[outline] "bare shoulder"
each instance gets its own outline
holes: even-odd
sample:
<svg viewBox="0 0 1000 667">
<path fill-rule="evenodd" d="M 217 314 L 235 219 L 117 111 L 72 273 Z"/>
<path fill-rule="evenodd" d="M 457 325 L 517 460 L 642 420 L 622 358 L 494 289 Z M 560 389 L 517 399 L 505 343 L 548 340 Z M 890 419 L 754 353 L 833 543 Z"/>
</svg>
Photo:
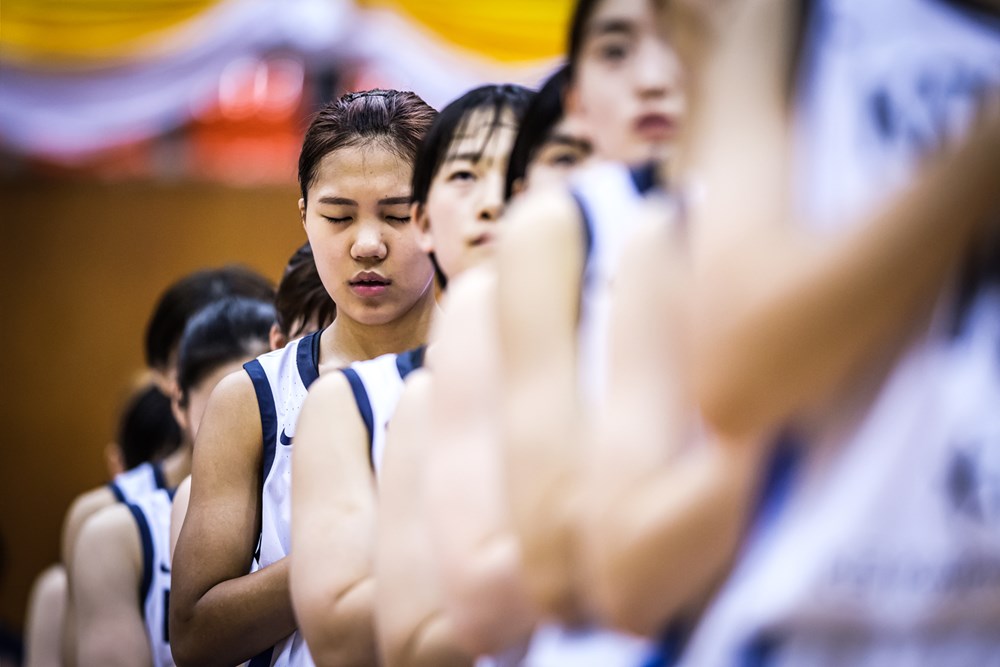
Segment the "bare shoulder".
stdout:
<svg viewBox="0 0 1000 667">
<path fill-rule="evenodd" d="M 342 399 L 351 395 L 351 387 L 343 372 L 329 372 L 321 375 L 309 388 L 306 400 L 303 406 L 304 412 L 310 404 L 334 400 Z"/>
<path fill-rule="evenodd" d="M 506 245 L 517 246 L 526 243 L 554 240 L 571 240 L 575 237 L 582 238 L 579 208 L 569 191 L 562 188 L 551 188 L 533 192 L 529 192 L 514 200 L 504 216 L 504 230 L 501 236 L 501 248 Z"/>
<path fill-rule="evenodd" d="M 91 569 L 113 563 L 117 565 L 124 561 L 141 563 L 141 545 L 138 527 L 133 514 L 126 504 L 119 503 L 101 510 L 89 518 L 81 528 L 75 556 L 74 571 L 78 572 L 83 568 Z"/>
<path fill-rule="evenodd" d="M 106 485 L 86 492 L 76 497 L 68 510 L 63 524 L 62 543 L 62 557 L 64 564 L 68 566 L 72 558 L 73 549 L 80 530 L 86 520 L 102 509 L 115 505 L 117 500 L 110 487 Z"/>
</svg>

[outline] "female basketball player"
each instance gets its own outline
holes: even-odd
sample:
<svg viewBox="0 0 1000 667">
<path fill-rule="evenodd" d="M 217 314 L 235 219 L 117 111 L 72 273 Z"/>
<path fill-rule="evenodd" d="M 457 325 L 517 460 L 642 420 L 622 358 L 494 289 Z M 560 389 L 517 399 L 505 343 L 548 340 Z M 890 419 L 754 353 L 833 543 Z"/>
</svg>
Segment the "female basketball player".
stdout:
<svg viewBox="0 0 1000 667">
<path fill-rule="evenodd" d="M 292 443 L 298 411 L 313 380 L 350 362 L 417 347 L 425 340 L 434 303 L 433 268 L 418 244 L 418 233 L 410 218 L 412 158 L 435 113 L 413 93 L 390 91 L 351 93 L 321 110 L 308 129 L 299 161 L 300 212 L 321 279 L 338 308 L 333 325 L 246 365 L 245 370 L 223 380 L 210 400 L 195 449 L 190 504 L 176 547 L 171 612 L 171 644 L 179 662 L 237 663 L 253 658 L 252 664 L 290 664 L 309 657 L 297 630 L 288 587 L 289 519 L 289 481 Z"/>
<path fill-rule="evenodd" d="M 598 164 L 574 175 L 571 193 L 549 191 L 526 197 L 511 207 L 509 228 L 500 245 L 498 298 L 504 370 L 503 429 L 508 498 L 513 526 L 520 540 L 526 584 L 542 613 L 574 624 L 591 620 L 580 595 L 582 589 L 575 547 L 580 471 L 584 458 L 582 422 L 585 414 L 600 402 L 604 387 L 605 341 L 608 322 L 608 288 L 616 273 L 620 250 L 645 215 L 643 193 L 654 183 L 649 173 L 631 173 L 622 165 Z M 669 157 L 684 108 L 679 62 L 666 37 L 661 18 L 662 4 L 643 0 L 604 0 L 578 3 L 571 28 L 570 47 L 572 81 L 568 101 L 587 121 L 596 156 L 632 164 Z M 533 664 L 627 664 L 640 658 L 647 648 L 633 639 L 596 631 L 571 631 L 553 624 L 538 631 L 529 654 Z"/>
<path fill-rule="evenodd" d="M 81 532 L 72 566 L 73 596 L 77 612 L 77 664 L 82 666 L 143 664 L 162 667 L 173 666 L 167 632 L 167 604 L 170 588 L 170 560 L 168 548 L 171 492 L 161 488 L 133 498 L 131 502 L 106 508 L 88 520 Z M 226 299 L 210 305 L 190 320 L 179 347 L 175 414 L 189 442 L 194 440 L 209 397 L 217 382 L 266 349 L 275 313 L 272 304 L 248 299 Z"/>
<path fill-rule="evenodd" d="M 166 394 L 171 394 L 176 380 L 176 363 L 177 347 L 189 318 L 208 304 L 228 296 L 245 296 L 267 300 L 273 299 L 273 287 L 266 278 L 243 267 L 230 266 L 220 268 L 197 271 L 172 284 L 160 297 L 147 325 L 145 344 L 146 359 L 155 381 Z M 63 562 L 70 580 L 73 574 L 68 569 L 74 558 L 74 548 L 78 533 L 88 518 L 100 510 L 117 502 L 127 502 L 137 495 L 159 488 L 175 488 L 190 471 L 190 443 L 184 443 L 163 459 L 145 462 L 115 477 L 111 483 L 80 495 L 72 503 L 64 521 L 61 546 Z M 68 665 L 73 665 L 76 644 L 73 605 L 70 595 L 65 612 L 63 635 L 63 660 Z"/>
<path fill-rule="evenodd" d="M 376 495 L 372 484 L 381 467 L 386 426 L 393 414 L 406 376 L 422 363 L 423 349 L 359 363 L 321 382 L 311 391 L 300 421 L 299 443 L 294 466 L 293 537 L 296 554 L 292 568 L 293 601 L 311 652 L 323 664 L 368 664 L 376 660 L 373 618 L 375 584 L 371 563 L 375 545 Z M 423 249 L 435 258 L 442 280 L 454 279 L 489 253 L 502 206 L 503 175 L 519 121 L 531 93 L 520 86 L 498 85 L 474 89 L 442 110 L 418 152 L 413 179 L 413 217 L 421 231 Z M 386 657 L 392 665 L 403 659 L 396 629 L 412 621 L 406 609 L 419 608 L 429 581 L 411 582 L 404 591 L 395 585 L 401 571 L 391 569 L 377 587 L 389 593 L 395 605 L 380 621 L 380 632 L 387 633 Z M 454 660 L 453 650 L 434 630 L 429 644 L 413 647 L 434 662 Z M 392 564 L 407 569 L 405 558 Z M 334 553 L 338 567 L 328 567 Z"/>
<path fill-rule="evenodd" d="M 397 493 L 394 485 L 383 484 L 382 507 L 386 509 L 380 516 L 421 512 L 422 521 L 430 530 L 432 549 L 426 547 L 428 536 L 414 528 L 413 551 L 392 538 L 397 527 L 386 523 L 379 545 L 380 558 L 394 559 L 397 551 L 415 563 L 406 574 L 413 580 L 427 580 L 437 572 L 441 578 L 443 599 L 421 609 L 425 612 L 443 609 L 457 641 L 470 655 L 492 654 L 520 648 L 537 618 L 519 579 L 519 554 L 507 517 L 498 434 L 499 387 L 500 377 L 494 266 L 490 263 L 468 272 L 449 289 L 448 308 L 441 318 L 440 341 L 434 352 L 433 380 L 429 377 L 406 391 L 413 404 L 401 407 L 398 422 L 423 420 L 422 426 L 397 427 L 390 437 L 423 436 L 423 441 L 399 443 L 390 456 L 409 459 L 395 469 L 409 472 L 410 488 Z M 562 113 L 569 70 L 562 68 L 545 83 L 526 110 L 508 165 L 505 189 L 508 198 L 512 192 L 553 187 L 589 156 L 589 140 L 579 132 L 580 119 Z M 406 502 L 406 496 L 426 499 L 422 502 Z M 396 497 L 396 512 L 387 509 Z M 411 517 L 410 526 L 418 526 L 417 516 Z M 426 569 L 419 566 L 422 557 L 427 561 Z"/>
<path fill-rule="evenodd" d="M 749 3 L 736 14 L 699 108 L 708 111 L 694 158 L 711 194 L 694 213 L 697 307 L 694 311 L 695 388 L 706 417 L 720 433 L 738 438 L 798 424 L 800 436 L 771 466 L 770 483 L 734 569 L 692 635 L 683 664 L 982 664 L 997 656 L 1000 625 L 995 520 L 994 485 L 1000 385 L 997 358 L 1000 324 L 997 277 L 996 175 L 1000 160 L 1000 122 L 988 103 L 1000 88 L 998 19 L 978 12 L 991 3 L 901 1 L 872 6 L 819 3 L 808 21 L 796 103 L 795 170 L 790 167 L 787 79 L 790 25 L 787 3 Z M 750 136 L 741 130 L 749 121 L 757 130 Z"/>
</svg>

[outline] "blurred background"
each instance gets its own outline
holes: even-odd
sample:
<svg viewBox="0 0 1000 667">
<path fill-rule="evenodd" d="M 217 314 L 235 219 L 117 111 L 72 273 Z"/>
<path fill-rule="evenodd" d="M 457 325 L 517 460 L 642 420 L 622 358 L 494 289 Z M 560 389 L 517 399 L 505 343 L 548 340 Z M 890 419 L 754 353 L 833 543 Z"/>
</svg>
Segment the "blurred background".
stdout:
<svg viewBox="0 0 1000 667">
<path fill-rule="evenodd" d="M 0 332 L 0 426 L 0 627 L 14 636 L 21 631 L 31 579 L 57 557 L 63 512 L 77 494 L 107 481 L 102 449 L 113 438 L 118 411 L 144 364 L 142 344 L 146 321 L 159 294 L 168 284 L 194 269 L 243 262 L 277 281 L 288 257 L 305 239 L 297 214 L 296 164 L 301 137 L 311 112 L 343 91 L 382 87 L 414 90 L 437 109 L 473 85 L 495 80 L 537 85 L 560 61 L 572 3 L 568 0 L 42 0 L 4 0 L 0 12 Z"/>
</svg>

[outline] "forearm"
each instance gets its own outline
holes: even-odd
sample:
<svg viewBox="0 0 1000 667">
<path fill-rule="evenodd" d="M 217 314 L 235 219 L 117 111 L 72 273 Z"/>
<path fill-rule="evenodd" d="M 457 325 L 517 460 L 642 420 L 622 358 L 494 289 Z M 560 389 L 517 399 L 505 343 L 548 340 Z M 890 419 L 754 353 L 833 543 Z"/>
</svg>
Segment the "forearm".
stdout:
<svg viewBox="0 0 1000 667">
<path fill-rule="evenodd" d="M 185 597 L 175 584 L 170 612 L 171 642 L 174 658 L 178 665 L 231 665 L 243 662 L 264 651 L 292 633 L 296 628 L 288 584 L 288 559 L 285 558 L 259 571 L 215 584 L 191 603 L 186 603 Z M 175 566 L 175 581 L 183 578 L 183 569 L 179 574 Z"/>
<path fill-rule="evenodd" d="M 573 426 L 577 417 L 574 388 L 544 386 L 540 383 L 521 391 L 514 390 L 508 399 L 506 456 L 512 524 L 521 546 L 525 581 L 534 602 L 545 612 L 569 619 L 576 615 L 573 550 L 577 483 L 580 472 L 580 443 Z"/>
<path fill-rule="evenodd" d="M 1000 167 L 1000 131 L 996 126 L 929 169 L 921 183 L 868 223 L 842 238 L 805 253 L 790 247 L 783 254 L 778 246 L 753 258 L 752 246 L 715 256 L 716 263 L 704 267 L 699 312 L 698 392 L 704 412 L 715 428 L 734 437 L 747 437 L 772 428 L 796 411 L 825 397 L 874 351 L 905 333 L 907 327 L 936 296 L 992 206 L 996 206 L 995 179 Z"/>
<path fill-rule="evenodd" d="M 375 581 L 373 576 L 368 574 L 349 587 L 323 599 L 311 598 L 303 604 L 301 618 L 301 631 L 307 642 L 315 664 L 320 667 L 342 667 L 371 665 L 375 663 L 377 654 L 374 627 Z"/>
</svg>

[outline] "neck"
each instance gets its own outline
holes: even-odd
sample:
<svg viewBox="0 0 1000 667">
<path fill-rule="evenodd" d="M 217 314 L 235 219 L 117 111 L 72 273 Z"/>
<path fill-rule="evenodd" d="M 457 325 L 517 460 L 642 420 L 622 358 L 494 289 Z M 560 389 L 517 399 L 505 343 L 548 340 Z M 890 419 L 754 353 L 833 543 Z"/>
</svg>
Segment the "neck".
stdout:
<svg viewBox="0 0 1000 667">
<path fill-rule="evenodd" d="M 338 316 L 326 331 L 322 334 L 320 354 L 321 373 L 328 368 L 338 368 L 355 361 L 371 359 L 384 354 L 403 352 L 417 347 L 427 342 L 429 330 L 436 306 L 434 290 L 429 288 L 418 302 L 413 305 L 407 313 L 393 321 L 379 325 L 367 325 L 346 317 Z"/>
<path fill-rule="evenodd" d="M 191 471 L 192 455 L 192 447 L 190 443 L 185 441 L 177 450 L 173 452 L 163 459 L 161 465 L 167 486 L 171 488 L 176 488 L 184 478 L 188 476 Z"/>
</svg>

